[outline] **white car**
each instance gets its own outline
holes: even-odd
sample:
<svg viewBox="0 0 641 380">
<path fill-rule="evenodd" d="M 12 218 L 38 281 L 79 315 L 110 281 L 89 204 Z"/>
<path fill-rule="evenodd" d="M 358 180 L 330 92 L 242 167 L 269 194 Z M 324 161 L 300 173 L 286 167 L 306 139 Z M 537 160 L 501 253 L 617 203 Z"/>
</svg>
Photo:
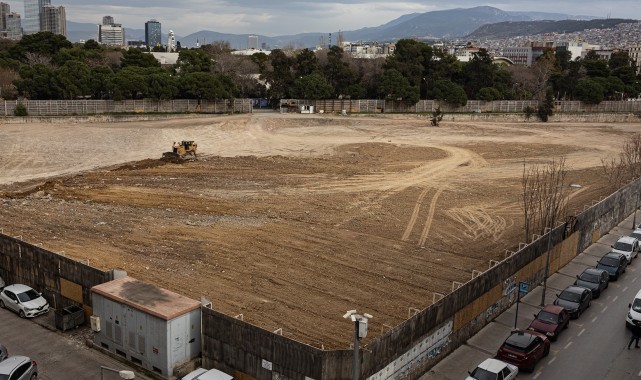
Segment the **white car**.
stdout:
<svg viewBox="0 0 641 380">
<path fill-rule="evenodd" d="M 49 305 L 48 303 L 41 294 L 28 286 L 20 284 L 13 284 L 5 287 L 0 294 L 0 308 L 6 308 L 18 313 L 21 318 L 32 317 L 47 313 L 49 310 Z"/>
<path fill-rule="evenodd" d="M 518 374 L 518 367 L 500 360 L 489 358 L 484 361 L 475 368 L 474 371 L 470 372 L 466 380 L 512 380 L 516 378 Z"/>
<path fill-rule="evenodd" d="M 626 317 L 626 326 L 631 328 L 634 324 L 641 323 L 641 290 L 636 294 L 632 303 L 628 305 L 629 307 L 629 311 Z"/>
<path fill-rule="evenodd" d="M 182 380 L 234 380 L 234 378 L 226 373 L 216 369 L 212 369 L 208 370 L 201 368 L 199 368 L 191 372 L 182 378 Z"/>
<path fill-rule="evenodd" d="M 635 237 L 629 236 L 625 236 L 618 239 L 616 243 L 612 247 L 612 252 L 624 254 L 629 264 L 633 258 L 637 257 L 639 248 L 639 241 Z"/>
</svg>

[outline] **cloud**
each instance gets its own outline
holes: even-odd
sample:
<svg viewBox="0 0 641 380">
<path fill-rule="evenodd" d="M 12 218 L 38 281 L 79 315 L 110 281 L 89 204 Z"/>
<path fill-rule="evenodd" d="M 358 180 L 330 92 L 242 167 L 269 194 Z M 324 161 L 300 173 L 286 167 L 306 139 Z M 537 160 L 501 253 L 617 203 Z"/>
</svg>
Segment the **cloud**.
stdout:
<svg viewBox="0 0 641 380">
<path fill-rule="evenodd" d="M 332 32 L 340 30 L 350 30 L 381 25 L 406 14 L 457 8 L 468 8 L 483 5 L 493 6 L 506 11 L 531 11 L 626 18 L 641 18 L 641 8 L 638 0 L 566 0 L 562 2 L 549 0 L 506 0 L 481 3 L 469 0 L 454 0 L 447 2 L 437 2 L 433 0 L 408 0 L 397 2 L 385 0 L 349 0 L 337 2 L 326 2 L 315 0 L 239 0 L 235 1 L 215 0 L 156 0 L 151 3 L 147 0 L 52 0 L 53 4 L 66 6 L 68 19 L 77 22 L 99 23 L 104 15 L 114 16 L 117 22 L 129 28 L 143 29 L 146 20 L 156 19 L 161 22 L 165 31 L 171 29 L 181 36 L 201 30 L 209 30 L 226 33 L 247 34 L 259 34 L 271 36 L 309 32 Z M 20 9 L 21 5 L 19 1 L 11 6 Z"/>
</svg>

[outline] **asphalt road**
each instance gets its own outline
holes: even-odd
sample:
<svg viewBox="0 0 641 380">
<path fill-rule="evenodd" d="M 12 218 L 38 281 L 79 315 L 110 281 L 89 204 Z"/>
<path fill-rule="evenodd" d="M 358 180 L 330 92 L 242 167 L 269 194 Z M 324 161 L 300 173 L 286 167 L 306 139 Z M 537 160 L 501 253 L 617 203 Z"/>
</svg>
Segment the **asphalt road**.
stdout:
<svg viewBox="0 0 641 380">
<path fill-rule="evenodd" d="M 632 333 L 625 327 L 625 318 L 628 311 L 628 305 L 641 288 L 641 256 L 633 260 L 619 280 L 611 283 L 599 298 L 592 301 L 591 306 L 577 319 L 571 320 L 569 328 L 562 332 L 556 342 L 552 342 L 550 354 L 538 363 L 534 373 L 519 373 L 519 379 L 547 380 L 558 379 L 641 379 L 641 349 L 626 349 Z M 515 305 L 501 314 L 468 341 L 445 358 L 421 378 L 421 380 L 445 380 L 464 379 L 470 371 L 486 358 L 494 356 L 500 346 L 516 325 L 520 329 L 526 329 L 540 308 L 543 290 L 540 285 L 522 299 L 517 317 Z M 545 297 L 545 304 L 552 303 L 560 291 L 574 282 L 576 276 L 589 266 L 595 266 L 598 259 L 604 254 L 610 251 L 610 247 L 620 236 L 627 235 L 632 232 L 632 215 L 548 279 Z"/>
<path fill-rule="evenodd" d="M 0 343 L 7 347 L 10 355 L 24 355 L 33 359 L 37 362 L 39 373 L 39 379 L 50 380 L 95 380 L 101 378 L 101 366 L 123 370 L 132 370 L 121 363 L 97 351 L 86 346 L 83 341 L 71 338 L 71 335 L 52 331 L 40 325 L 34 320 L 22 319 L 12 312 L 5 309 L 0 309 Z M 121 379 L 116 373 L 103 370 L 104 380 Z M 135 369 L 137 379 L 148 379 L 138 373 Z M 47 318 L 47 316 L 41 316 L 36 318 Z"/>
</svg>

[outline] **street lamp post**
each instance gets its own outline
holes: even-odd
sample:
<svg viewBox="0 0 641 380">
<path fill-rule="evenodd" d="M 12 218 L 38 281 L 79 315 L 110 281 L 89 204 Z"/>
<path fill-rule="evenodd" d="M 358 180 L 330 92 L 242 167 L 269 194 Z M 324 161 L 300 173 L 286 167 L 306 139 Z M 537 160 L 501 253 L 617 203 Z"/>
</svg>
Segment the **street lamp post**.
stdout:
<svg viewBox="0 0 641 380">
<path fill-rule="evenodd" d="M 135 375 L 133 371 L 125 370 L 119 370 L 103 366 L 101 366 L 100 369 L 100 379 L 102 380 L 104 379 L 103 374 L 105 370 L 111 372 L 118 373 L 121 379 L 134 379 Z"/>
<path fill-rule="evenodd" d="M 365 313 L 362 315 L 356 313 L 356 310 L 349 310 L 342 318 L 350 318 L 354 323 L 354 351 L 353 374 L 353 380 L 359 380 L 359 339 L 366 337 L 367 333 L 367 328 L 368 320 L 374 317 L 369 314 Z"/>
</svg>

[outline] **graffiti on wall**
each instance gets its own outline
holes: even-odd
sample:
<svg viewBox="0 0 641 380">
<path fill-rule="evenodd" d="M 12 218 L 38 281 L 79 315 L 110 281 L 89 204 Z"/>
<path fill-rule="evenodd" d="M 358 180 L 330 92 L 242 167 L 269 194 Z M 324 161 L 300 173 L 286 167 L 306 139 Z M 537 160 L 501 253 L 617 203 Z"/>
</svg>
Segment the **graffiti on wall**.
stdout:
<svg viewBox="0 0 641 380">
<path fill-rule="evenodd" d="M 453 321 L 450 320 L 443 325 L 430 335 L 416 344 L 409 350 L 375 374 L 367 378 L 367 380 L 380 380 L 395 379 L 403 376 L 411 371 L 413 367 L 419 364 L 425 360 L 432 359 L 438 356 L 442 351 L 450 342 L 450 336 L 453 330 Z"/>
</svg>

